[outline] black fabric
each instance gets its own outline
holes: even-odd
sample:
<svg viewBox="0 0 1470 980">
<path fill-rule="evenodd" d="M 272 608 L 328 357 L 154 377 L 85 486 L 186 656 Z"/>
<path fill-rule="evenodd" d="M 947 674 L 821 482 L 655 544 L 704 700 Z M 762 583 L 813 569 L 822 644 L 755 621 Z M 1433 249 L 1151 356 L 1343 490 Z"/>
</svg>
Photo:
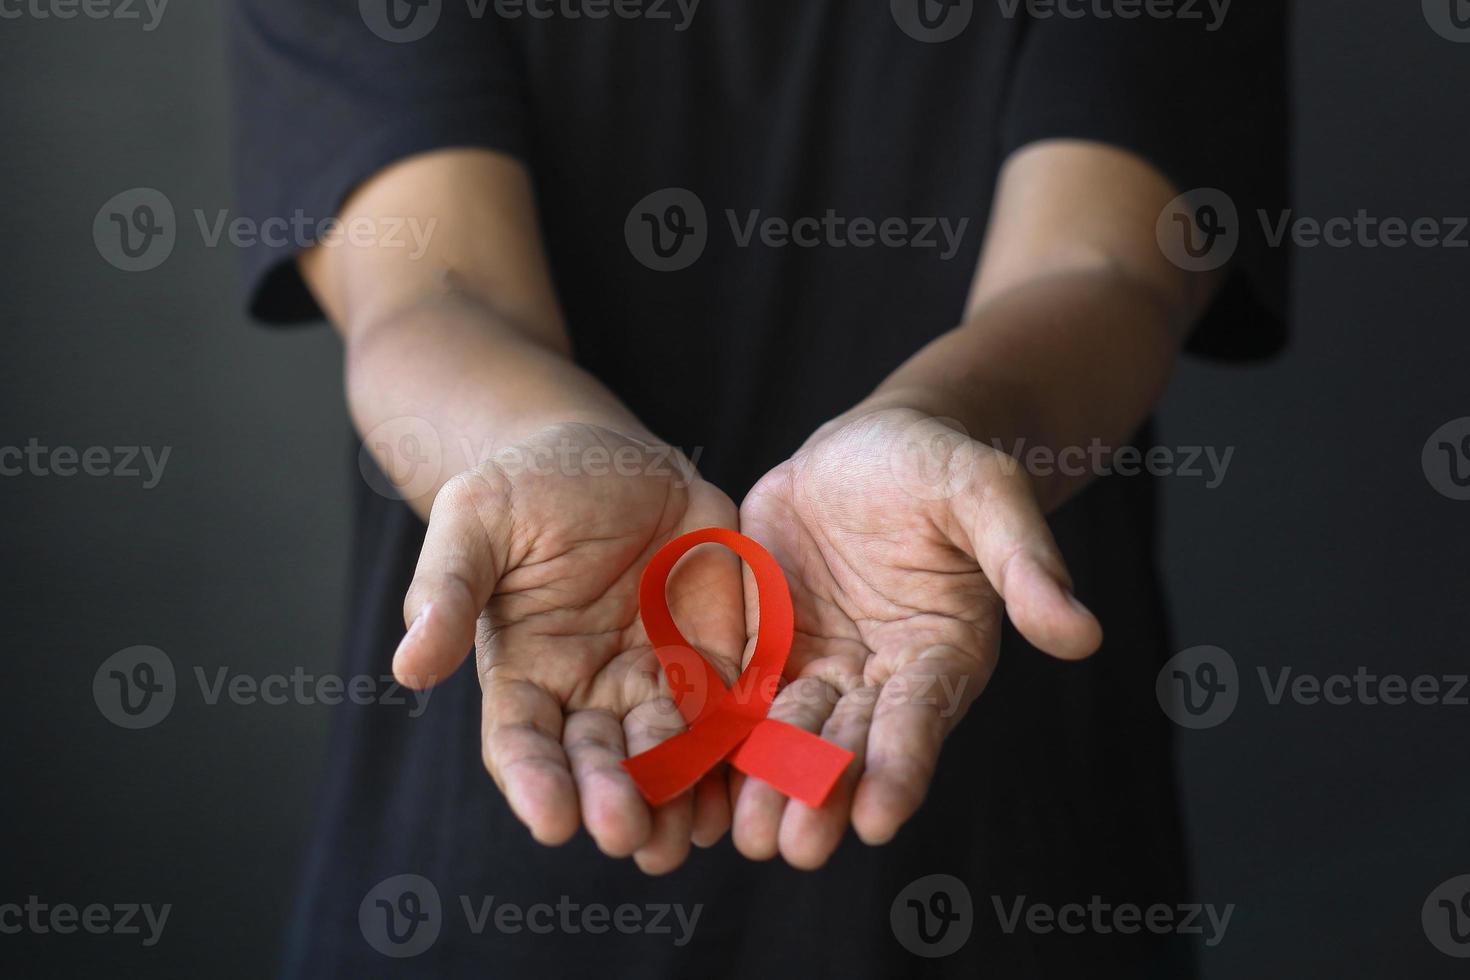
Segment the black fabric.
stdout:
<svg viewBox="0 0 1470 980">
<path fill-rule="evenodd" d="M 1142 154 L 1179 185 L 1227 188 L 1244 216 L 1279 200 L 1283 110 L 1276 5 L 1233 8 L 1224 23 L 1003 18 L 1004 5 L 972 3 L 972 21 L 954 40 L 924 44 L 901 31 L 888 4 L 830 0 L 704 0 L 686 31 L 659 20 L 600 19 L 471 17 L 463 0 L 443 0 L 441 25 L 423 41 L 392 45 L 366 30 L 353 0 L 244 0 L 235 27 L 242 206 L 251 215 L 329 214 L 354 184 L 396 157 L 444 146 L 482 146 L 518 155 L 532 172 L 555 278 L 580 361 L 607 383 L 657 432 L 699 456 L 702 472 L 737 498 L 823 421 L 854 403 L 918 347 L 959 320 L 1000 165 L 1008 151 L 1051 135 L 1105 140 Z M 1154 675 L 1169 650 L 1153 555 L 1154 495 L 1148 478 L 1105 477 L 1053 517 L 1081 597 L 1102 616 L 1108 641 L 1095 659 L 1067 665 L 1038 654 L 1008 632 L 994 681 L 947 743 L 928 803 L 891 845 L 869 849 L 850 838 L 820 873 L 744 861 L 726 841 L 661 880 L 600 856 L 585 835 L 558 851 L 534 846 L 479 765 L 479 685 L 469 666 L 434 694 L 421 718 L 404 708 L 343 706 L 287 956 L 287 976 L 970 976 L 1191 976 L 1189 948 L 1172 937 L 1004 932 L 995 901 L 1180 903 L 1188 896 L 1166 721 L 1153 697 Z M 359 483 L 349 673 L 383 674 L 402 629 L 400 609 L 424 528 L 406 508 Z M 692 943 L 678 947 L 668 935 L 470 932 L 459 901 L 491 895 L 504 902 L 703 906 Z M 754 208 L 764 216 L 969 218 L 955 255 L 933 249 L 739 246 L 726 211 L 742 224 Z M 1280 257 L 1249 246 L 1195 344 L 1222 357 L 1259 356 L 1280 343 Z M 426 952 L 400 962 L 373 951 L 358 924 L 359 904 L 377 882 L 403 872 L 428 877 L 444 901 L 443 932 Z M 929 960 L 908 953 L 890 928 L 890 906 L 906 883 L 935 872 L 963 879 L 974 899 L 973 936 L 956 954 Z M 653 190 L 688 188 L 708 211 L 709 244 L 688 269 L 660 273 L 638 262 L 623 236 L 630 208 Z M 317 314 L 282 249 L 247 256 L 251 310 L 270 322 L 297 322 Z"/>
</svg>

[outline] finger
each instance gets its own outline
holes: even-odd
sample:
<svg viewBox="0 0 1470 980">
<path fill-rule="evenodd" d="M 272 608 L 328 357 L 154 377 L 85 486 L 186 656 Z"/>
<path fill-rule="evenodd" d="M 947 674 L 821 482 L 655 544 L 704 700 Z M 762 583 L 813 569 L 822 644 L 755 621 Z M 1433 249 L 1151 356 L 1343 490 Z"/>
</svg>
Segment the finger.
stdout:
<svg viewBox="0 0 1470 980">
<path fill-rule="evenodd" d="M 665 593 L 671 615 L 689 644 L 714 665 L 728 685 L 740 671 L 747 635 L 742 595 L 742 566 L 739 556 L 731 550 L 714 544 L 705 544 L 695 548 L 679 561 L 669 576 Z M 719 526 L 734 529 L 739 521 L 734 506 L 723 494 L 706 484 L 701 484 L 690 492 L 702 498 L 718 494 L 718 500 L 703 505 Z"/>
<path fill-rule="evenodd" d="M 1080 659 L 1093 654 L 1101 643 L 1102 631 L 1096 617 L 1072 594 L 1070 576 L 1035 496 L 1029 479 L 1016 460 L 996 454 L 985 457 L 976 474 L 979 489 L 960 494 L 950 502 L 966 539 L 958 543 L 975 557 L 992 586 L 1004 599 L 1008 615 L 1019 632 L 1036 648 L 1063 659 Z"/>
<path fill-rule="evenodd" d="M 409 688 L 420 689 L 432 686 L 456 671 L 474 645 L 476 623 L 506 567 L 510 521 L 505 489 L 490 477 L 473 470 L 446 483 L 435 499 L 419 560 L 404 603 L 405 621 L 410 625 L 393 658 L 394 677 Z"/>
<path fill-rule="evenodd" d="M 787 796 L 759 778 L 746 777 L 737 784 L 731 837 L 740 853 L 752 860 L 768 860 L 778 853 L 782 816 L 788 802 Z M 784 688 L 773 701 L 768 717 L 791 724 L 809 732 L 819 732 L 838 701 L 838 693 L 825 681 L 813 675 L 795 680 Z"/>
<path fill-rule="evenodd" d="M 698 783 L 695 789 L 692 840 L 695 845 L 704 848 L 712 847 L 730 830 L 732 814 L 729 792 L 729 782 L 724 766 L 717 766 Z"/>
<path fill-rule="evenodd" d="M 568 840 L 579 827 L 578 795 L 562 743 L 563 714 L 561 706 L 548 691 L 523 679 L 502 680 L 493 669 L 482 674 L 483 699 L 482 726 L 484 764 L 505 796 L 513 812 L 525 824 L 539 843 L 556 846 Z"/>
<path fill-rule="evenodd" d="M 623 725 L 611 713 L 601 710 L 582 710 L 567 716 L 564 727 L 563 743 L 577 791 L 583 823 L 599 848 L 610 857 L 628 857 L 650 838 L 652 822 L 649 808 L 621 763 L 627 757 Z"/>
<path fill-rule="evenodd" d="M 784 859 L 795 868 L 814 871 L 825 863 L 840 843 L 850 823 L 851 804 L 862 772 L 869 729 L 880 689 L 873 686 L 862 686 L 844 695 L 823 725 L 820 733 L 823 738 L 853 753 L 853 758 L 820 808 L 813 808 L 798 800 L 789 800 L 779 827 L 779 850 Z"/>
<path fill-rule="evenodd" d="M 693 792 L 686 792 L 665 804 L 653 809 L 650 833 L 645 843 L 634 851 L 634 861 L 645 874 L 658 875 L 670 872 L 683 863 L 690 851 L 693 819 Z M 630 755 L 636 755 L 683 731 L 684 725 L 673 702 L 667 698 L 658 698 L 636 706 L 624 719 L 625 738 Z"/>
<path fill-rule="evenodd" d="M 988 681 L 993 665 L 993 657 L 982 658 L 950 646 L 933 646 L 914 656 L 885 681 L 873 711 L 867 741 L 864 769 L 852 803 L 852 824 L 860 839 L 871 845 L 887 843 L 922 804 L 935 770 L 942 741 Z"/>
<path fill-rule="evenodd" d="M 667 874 L 682 865 L 690 853 L 693 810 L 692 792 L 686 793 L 654 809 L 651 834 L 647 843 L 634 852 L 634 860 L 641 871 L 652 876 Z"/>
</svg>

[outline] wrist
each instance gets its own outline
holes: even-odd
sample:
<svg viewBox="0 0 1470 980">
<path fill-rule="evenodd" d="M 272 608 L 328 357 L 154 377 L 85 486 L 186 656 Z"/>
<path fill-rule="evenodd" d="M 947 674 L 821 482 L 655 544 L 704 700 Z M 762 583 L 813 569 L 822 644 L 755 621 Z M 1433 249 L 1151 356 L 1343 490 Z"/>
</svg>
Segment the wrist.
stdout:
<svg viewBox="0 0 1470 980">
<path fill-rule="evenodd" d="M 984 442 L 1012 440 L 1020 431 L 1019 422 L 1024 396 L 1017 387 L 974 378 L 935 377 L 921 380 L 903 369 L 897 373 L 854 407 L 823 427 L 828 431 L 859 418 L 881 412 L 901 412 L 941 420 L 972 438 Z"/>
</svg>

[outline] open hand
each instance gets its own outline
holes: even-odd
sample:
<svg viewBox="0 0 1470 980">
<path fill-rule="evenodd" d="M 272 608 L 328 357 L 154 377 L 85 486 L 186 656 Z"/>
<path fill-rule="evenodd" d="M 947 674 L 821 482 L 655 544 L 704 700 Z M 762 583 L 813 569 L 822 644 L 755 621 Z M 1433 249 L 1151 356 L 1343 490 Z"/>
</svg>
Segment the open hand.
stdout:
<svg viewBox="0 0 1470 980">
<path fill-rule="evenodd" d="M 890 408 L 831 424 L 758 483 L 741 505 L 741 530 L 770 550 L 786 571 L 795 603 L 796 633 L 786 677 L 795 678 L 777 697 L 770 716 L 798 725 L 856 753 L 854 761 L 820 810 L 787 798 L 765 783 L 733 773 L 734 843 L 748 858 L 767 859 L 779 852 L 796 867 L 821 866 L 840 841 L 849 822 L 870 845 L 887 842 L 922 803 L 943 740 L 987 682 L 997 657 L 1003 608 L 1024 637 L 1041 650 L 1069 660 L 1088 656 L 1101 642 L 1100 625 L 1070 593 L 1068 574 L 1024 472 L 1014 459 L 916 411 Z"/>
<path fill-rule="evenodd" d="M 736 527 L 737 509 L 726 495 L 697 476 L 679 454 L 611 429 L 569 423 L 545 429 L 448 482 L 434 501 L 425 543 L 404 607 L 409 629 L 394 658 L 394 672 L 405 685 L 424 688 L 454 672 L 474 647 L 483 696 L 482 750 L 485 765 L 517 815 L 541 843 L 562 844 L 583 824 L 601 849 L 612 856 L 632 855 L 644 872 L 664 873 L 684 861 L 691 841 L 710 845 L 729 828 L 730 810 L 723 773 L 708 777 L 693 792 L 653 811 L 647 806 L 620 762 L 684 730 L 638 616 L 638 578 L 654 551 L 684 532 L 704 527 Z M 682 561 L 668 587 L 671 610 L 689 641 L 733 679 L 746 639 L 739 560 L 723 549 L 705 548 Z"/>
</svg>

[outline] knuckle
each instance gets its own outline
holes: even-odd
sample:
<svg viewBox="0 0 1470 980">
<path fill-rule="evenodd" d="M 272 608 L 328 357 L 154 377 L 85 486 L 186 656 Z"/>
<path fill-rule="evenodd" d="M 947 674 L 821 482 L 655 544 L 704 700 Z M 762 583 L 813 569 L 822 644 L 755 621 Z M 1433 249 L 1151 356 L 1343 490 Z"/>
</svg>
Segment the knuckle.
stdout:
<svg viewBox="0 0 1470 980">
<path fill-rule="evenodd" d="M 499 474 L 485 468 L 476 468 L 462 472 L 447 480 L 436 496 L 431 513 L 431 517 L 444 513 L 452 518 L 476 517 L 488 526 L 487 518 L 503 514 L 508 506 L 509 488 Z"/>
</svg>

